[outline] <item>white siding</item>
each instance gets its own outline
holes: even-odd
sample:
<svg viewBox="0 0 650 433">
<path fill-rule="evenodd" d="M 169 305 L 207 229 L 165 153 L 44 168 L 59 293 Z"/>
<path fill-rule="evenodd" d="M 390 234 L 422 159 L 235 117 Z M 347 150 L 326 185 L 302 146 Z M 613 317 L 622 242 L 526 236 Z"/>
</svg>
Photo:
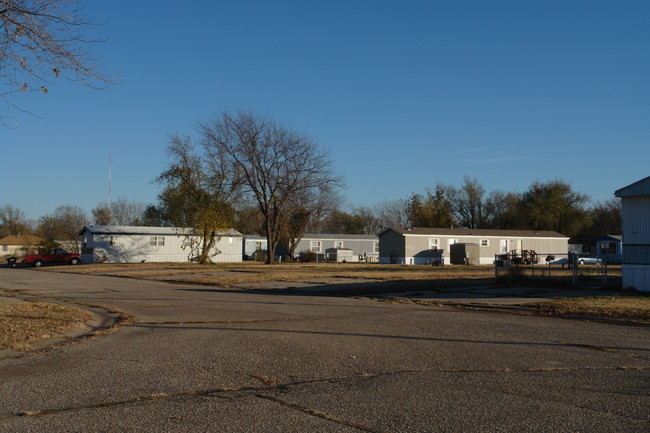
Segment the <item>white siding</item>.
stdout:
<svg viewBox="0 0 650 433">
<path fill-rule="evenodd" d="M 188 238 L 183 235 L 156 235 L 156 243 L 152 245 L 153 234 L 100 234 L 86 233 L 84 239 L 84 249 L 92 249 L 93 254 L 84 254 L 82 258 L 84 263 L 100 262 L 121 263 L 154 262 L 186 262 L 197 256 L 199 239 L 195 237 Z M 231 236 L 225 236 L 218 240 L 216 247 L 213 251 L 212 261 L 217 262 L 237 262 L 242 260 L 241 237 Z M 162 246 L 160 237 L 164 239 Z"/>
</svg>

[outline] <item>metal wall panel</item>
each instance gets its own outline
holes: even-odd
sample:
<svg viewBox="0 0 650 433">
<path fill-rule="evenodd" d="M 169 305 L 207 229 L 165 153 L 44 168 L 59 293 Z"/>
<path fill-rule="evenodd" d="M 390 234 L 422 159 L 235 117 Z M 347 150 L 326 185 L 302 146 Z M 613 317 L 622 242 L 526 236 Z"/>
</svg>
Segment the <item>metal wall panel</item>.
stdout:
<svg viewBox="0 0 650 433">
<path fill-rule="evenodd" d="M 632 197 L 622 199 L 623 236 L 624 250 L 628 244 L 646 244 L 650 245 L 650 196 Z"/>
</svg>

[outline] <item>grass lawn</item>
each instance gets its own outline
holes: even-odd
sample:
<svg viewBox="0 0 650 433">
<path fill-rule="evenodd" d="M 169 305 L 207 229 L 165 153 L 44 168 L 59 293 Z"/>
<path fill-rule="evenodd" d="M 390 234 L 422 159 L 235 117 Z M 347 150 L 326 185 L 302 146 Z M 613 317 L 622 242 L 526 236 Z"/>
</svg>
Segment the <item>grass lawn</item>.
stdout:
<svg viewBox="0 0 650 433">
<path fill-rule="evenodd" d="M 494 270 L 488 266 L 445 266 L 441 267 L 410 265 L 391 265 L 340 263 L 278 263 L 271 266 L 255 262 L 243 262 L 232 264 L 223 264 L 201 265 L 194 263 L 149 263 L 127 264 L 98 264 L 75 266 L 44 267 L 40 270 L 49 271 L 140 278 L 158 278 L 173 279 L 177 276 L 185 282 L 209 284 L 224 287 L 273 281 L 309 281 L 331 279 L 337 279 L 337 284 L 354 283 L 363 280 L 374 282 L 426 280 L 447 284 L 464 285 L 490 284 L 494 279 Z"/>
</svg>

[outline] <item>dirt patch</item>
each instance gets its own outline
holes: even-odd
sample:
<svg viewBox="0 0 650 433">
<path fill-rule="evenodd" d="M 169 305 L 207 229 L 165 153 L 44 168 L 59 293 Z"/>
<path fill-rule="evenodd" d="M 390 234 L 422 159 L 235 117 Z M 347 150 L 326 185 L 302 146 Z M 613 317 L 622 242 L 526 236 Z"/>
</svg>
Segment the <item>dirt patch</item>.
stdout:
<svg viewBox="0 0 650 433">
<path fill-rule="evenodd" d="M 92 313 L 75 307 L 38 301 L 16 302 L 0 303 L 0 350 L 7 349 L 22 351 L 31 349 L 29 344 L 77 329 L 83 328 L 86 322 L 90 321 L 93 317 Z"/>
</svg>

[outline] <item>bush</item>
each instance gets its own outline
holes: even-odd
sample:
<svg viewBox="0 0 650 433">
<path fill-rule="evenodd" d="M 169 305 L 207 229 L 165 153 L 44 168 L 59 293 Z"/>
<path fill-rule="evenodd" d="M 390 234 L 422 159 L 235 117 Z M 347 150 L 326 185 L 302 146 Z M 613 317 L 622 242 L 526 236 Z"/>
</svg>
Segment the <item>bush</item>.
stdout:
<svg viewBox="0 0 650 433">
<path fill-rule="evenodd" d="M 317 255 L 315 252 L 309 251 L 305 251 L 301 253 L 302 261 L 303 262 L 316 262 L 317 260 Z"/>
</svg>

